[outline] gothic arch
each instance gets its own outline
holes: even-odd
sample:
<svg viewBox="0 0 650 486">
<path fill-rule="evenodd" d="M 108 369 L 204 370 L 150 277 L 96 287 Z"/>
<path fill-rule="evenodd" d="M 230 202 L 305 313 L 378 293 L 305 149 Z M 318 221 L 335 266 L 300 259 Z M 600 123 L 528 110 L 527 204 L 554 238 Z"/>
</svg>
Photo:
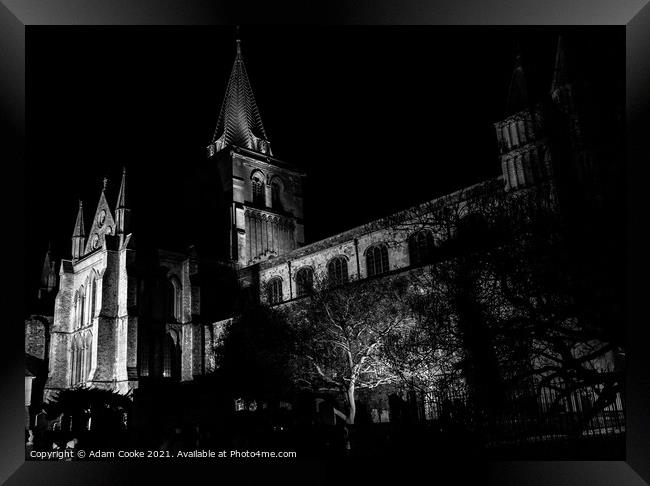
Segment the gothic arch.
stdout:
<svg viewBox="0 0 650 486">
<path fill-rule="evenodd" d="M 311 266 L 306 265 L 299 268 L 296 272 L 295 280 L 296 282 L 296 293 L 298 297 L 309 295 L 313 290 L 313 283 L 314 271 Z"/>
<path fill-rule="evenodd" d="M 86 345 L 87 360 L 85 377 L 87 381 L 90 377 L 90 374 L 92 366 L 93 348 L 93 335 L 90 331 L 86 333 L 85 343 Z"/>
<path fill-rule="evenodd" d="M 166 284 L 166 304 L 167 316 L 175 322 L 180 322 L 182 319 L 182 285 L 180 280 L 176 275 L 172 274 L 168 277 Z"/>
<path fill-rule="evenodd" d="M 279 175 L 275 175 L 270 178 L 269 184 L 271 188 L 271 205 L 273 209 L 282 211 L 284 207 L 283 197 L 285 190 L 285 185 L 283 180 Z"/>
<path fill-rule="evenodd" d="M 85 299 L 86 301 L 85 303 L 86 307 L 85 320 L 83 324 L 85 327 L 90 322 L 92 322 L 91 308 L 92 306 L 91 298 L 92 294 L 92 286 L 91 275 L 88 275 L 86 279 L 85 291 L 86 295 Z"/>
<path fill-rule="evenodd" d="M 381 274 L 389 271 L 389 262 L 387 245 L 383 243 L 379 243 L 370 246 L 364 251 L 364 255 L 366 258 L 366 266 L 367 276 L 371 277 L 372 276 Z"/>
<path fill-rule="evenodd" d="M 83 327 L 85 323 L 86 317 L 86 288 L 82 285 L 79 289 L 78 293 L 77 306 L 76 320 L 75 325 L 75 329 L 79 329 Z"/>
<path fill-rule="evenodd" d="M 77 328 L 78 320 L 79 305 L 78 300 L 79 302 L 79 292 L 78 288 L 75 292 L 73 299 L 72 314 L 72 328 L 73 330 Z"/>
<path fill-rule="evenodd" d="M 97 299 L 98 295 L 97 288 L 98 274 L 94 269 L 91 274 L 90 283 L 91 292 L 90 297 L 90 321 L 92 324 L 92 321 L 96 315 L 97 311 Z"/>
<path fill-rule="evenodd" d="M 266 177 L 263 171 L 261 170 L 256 168 L 251 171 L 250 179 L 252 180 L 257 178 L 260 182 L 264 183 L 266 181 Z"/>
<path fill-rule="evenodd" d="M 268 302 L 271 304 L 276 304 L 282 302 L 283 298 L 283 282 L 281 277 L 277 276 L 272 278 L 267 282 L 266 286 Z"/>
<path fill-rule="evenodd" d="M 434 257 L 436 246 L 435 237 L 434 239 L 433 232 L 429 229 L 422 229 L 411 234 L 408 239 L 409 255 L 411 265 L 418 265 L 431 262 Z"/>
<path fill-rule="evenodd" d="M 174 344 L 175 345 L 179 346 L 180 345 L 179 334 L 177 330 L 175 329 L 169 329 L 167 332 L 167 333 L 171 338 Z"/>
<path fill-rule="evenodd" d="M 283 191 L 285 188 L 285 182 L 283 178 L 279 175 L 275 174 L 271 175 L 269 175 L 269 184 L 277 183 Z"/>
<path fill-rule="evenodd" d="M 349 277 L 348 266 L 348 256 L 341 254 L 339 254 L 328 261 L 327 267 L 328 275 L 328 279 L 331 284 L 339 284 L 347 282 Z"/>
<path fill-rule="evenodd" d="M 75 333 L 72 339 L 71 350 L 71 386 L 76 386 L 82 382 L 83 364 L 83 343 L 79 333 Z"/>
<path fill-rule="evenodd" d="M 181 379 L 181 349 L 179 335 L 177 331 L 173 329 L 169 329 L 165 334 L 163 354 L 163 377 L 178 381 Z"/>
<path fill-rule="evenodd" d="M 266 204 L 265 177 L 263 172 L 258 169 L 252 171 L 250 179 L 251 179 L 251 196 L 253 204 L 260 206 L 265 206 Z"/>
</svg>

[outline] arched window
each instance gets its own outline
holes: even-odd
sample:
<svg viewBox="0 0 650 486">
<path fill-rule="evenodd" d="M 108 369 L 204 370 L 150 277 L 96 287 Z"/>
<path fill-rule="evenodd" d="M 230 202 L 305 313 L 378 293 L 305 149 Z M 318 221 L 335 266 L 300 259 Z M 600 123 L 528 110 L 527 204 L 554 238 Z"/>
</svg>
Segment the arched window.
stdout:
<svg viewBox="0 0 650 486">
<path fill-rule="evenodd" d="M 74 296 L 72 314 L 72 327 L 74 330 L 77 326 L 78 328 L 79 316 L 79 291 L 76 291 Z"/>
<path fill-rule="evenodd" d="M 272 204 L 272 208 L 278 210 L 282 210 L 281 194 L 282 188 L 278 180 L 274 180 L 271 185 Z"/>
<path fill-rule="evenodd" d="M 70 385 L 73 386 L 76 384 L 76 374 L 77 352 L 77 344 L 76 337 L 72 339 L 72 344 L 70 354 Z"/>
<path fill-rule="evenodd" d="M 92 356 L 92 334 L 88 333 L 85 338 L 84 348 L 85 354 L 84 381 L 87 381 L 90 375 Z"/>
<path fill-rule="evenodd" d="M 85 307 L 86 299 L 85 288 L 82 286 L 79 291 L 78 308 L 78 315 L 77 313 L 78 319 L 77 328 L 80 328 L 84 326 L 86 318 L 86 311 Z"/>
<path fill-rule="evenodd" d="M 82 380 L 83 364 L 83 354 L 82 345 L 78 332 L 74 337 L 72 342 L 71 363 L 71 385 L 75 385 L 79 384 Z"/>
<path fill-rule="evenodd" d="M 506 124 L 502 126 L 503 140 L 504 138 L 506 150 L 510 150 L 511 149 L 513 144 L 512 144 L 510 136 L 509 128 L 507 124 Z"/>
<path fill-rule="evenodd" d="M 81 337 L 80 340 L 81 359 L 80 360 L 80 372 L 79 370 L 80 378 L 80 382 L 82 383 L 86 381 L 87 371 L 87 362 L 88 354 L 87 343 L 84 337 Z"/>
<path fill-rule="evenodd" d="M 308 295 L 312 292 L 313 288 L 313 270 L 308 267 L 304 267 L 299 269 L 296 275 L 296 286 L 297 296 L 300 297 Z"/>
<path fill-rule="evenodd" d="M 174 322 L 178 322 L 181 320 L 182 312 L 182 288 L 179 280 L 175 277 L 171 277 L 168 282 L 167 287 L 167 310 L 168 318 Z"/>
<path fill-rule="evenodd" d="M 411 265 L 419 265 L 432 262 L 435 252 L 435 246 L 433 234 L 430 230 L 422 230 L 412 235 L 409 239 L 409 252 Z"/>
<path fill-rule="evenodd" d="M 366 258 L 367 272 L 368 276 L 372 276 L 384 273 L 389 270 L 388 252 L 386 245 L 377 245 L 366 250 Z"/>
<path fill-rule="evenodd" d="M 267 287 L 268 285 L 267 292 L 268 300 L 270 304 L 276 304 L 282 302 L 283 298 L 282 291 L 282 280 L 279 278 L 274 278 L 268 282 Z"/>
<path fill-rule="evenodd" d="M 165 334 L 165 341 L 163 357 L 163 377 L 175 380 L 180 380 L 181 376 L 181 354 L 178 333 L 171 331 Z"/>
<path fill-rule="evenodd" d="M 97 279 L 95 275 L 92 280 L 91 289 L 91 315 L 90 313 L 91 320 L 95 317 L 96 313 L 97 302 Z"/>
<path fill-rule="evenodd" d="M 348 270 L 347 259 L 343 256 L 337 256 L 331 260 L 328 264 L 328 277 L 331 284 L 341 284 L 347 282 L 348 278 Z"/>
<path fill-rule="evenodd" d="M 514 148 L 518 146 L 519 145 L 519 141 L 515 123 L 510 123 L 509 125 L 511 141 L 512 141 L 512 147 Z"/>
<path fill-rule="evenodd" d="M 265 196 L 264 183 L 261 175 L 257 174 L 253 176 L 251 183 L 252 183 L 253 203 L 258 206 L 265 206 Z"/>
</svg>

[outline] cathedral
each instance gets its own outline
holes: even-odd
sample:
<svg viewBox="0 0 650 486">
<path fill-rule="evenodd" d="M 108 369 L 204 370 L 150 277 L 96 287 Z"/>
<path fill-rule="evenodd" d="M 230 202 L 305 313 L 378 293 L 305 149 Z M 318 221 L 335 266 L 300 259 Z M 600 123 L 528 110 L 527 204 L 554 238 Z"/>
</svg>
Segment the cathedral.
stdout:
<svg viewBox="0 0 650 486">
<path fill-rule="evenodd" d="M 137 243 L 138 229 L 129 200 L 129 173 L 124 170 L 117 195 L 111 193 L 105 180 L 94 207 L 80 202 L 71 236 L 70 256 L 57 266 L 49 252 L 44 263 L 39 299 L 45 307 L 26 322 L 26 353 L 47 363 L 47 379 L 42 385 L 44 400 L 54 398 L 59 390 L 80 387 L 95 387 L 128 393 L 146 380 L 190 381 L 215 370 L 214 348 L 224 323 L 235 317 L 233 308 L 218 302 L 216 289 L 221 286 L 271 305 L 281 305 L 307 295 L 315 281 L 326 277 L 341 282 L 408 270 L 421 265 L 435 236 L 422 232 L 388 237 L 385 220 L 375 221 L 312 243 L 305 241 L 303 206 L 305 173 L 276 157 L 263 125 L 247 72 L 238 39 L 234 62 L 213 136 L 206 149 L 207 166 L 220 191 L 211 195 L 220 231 L 214 243 L 215 258 L 202 257 L 193 246 L 182 252 L 163 249 L 141 250 Z M 580 154 L 573 171 L 579 176 L 586 174 L 592 163 L 581 139 L 581 119 L 575 104 L 575 91 L 561 38 L 557 47 L 553 79 L 545 102 L 531 103 L 527 94 L 526 77 L 520 58 L 516 59 L 509 92 L 507 117 L 494 124 L 502 170 L 492 178 L 430 202 L 437 206 L 474 197 L 528 191 L 541 186 L 553 188 L 556 175 L 547 106 L 553 106 L 572 123 L 568 137 Z"/>
</svg>

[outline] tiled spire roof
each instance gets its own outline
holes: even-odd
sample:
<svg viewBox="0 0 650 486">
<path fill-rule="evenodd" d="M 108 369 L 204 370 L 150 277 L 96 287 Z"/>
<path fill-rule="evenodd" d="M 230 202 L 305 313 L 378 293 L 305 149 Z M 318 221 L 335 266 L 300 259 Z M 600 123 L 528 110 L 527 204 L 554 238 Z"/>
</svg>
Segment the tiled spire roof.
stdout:
<svg viewBox="0 0 650 486">
<path fill-rule="evenodd" d="M 263 126 L 241 53 L 240 39 L 236 39 L 237 45 L 236 55 L 215 131 L 212 141 L 217 152 L 228 146 L 233 145 L 272 155 L 269 142 Z"/>
</svg>

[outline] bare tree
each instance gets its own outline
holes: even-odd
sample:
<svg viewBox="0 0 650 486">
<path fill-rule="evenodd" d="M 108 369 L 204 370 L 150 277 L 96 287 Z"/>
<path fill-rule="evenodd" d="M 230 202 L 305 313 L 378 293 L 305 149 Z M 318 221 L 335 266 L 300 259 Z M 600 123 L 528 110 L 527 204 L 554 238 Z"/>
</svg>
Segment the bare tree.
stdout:
<svg viewBox="0 0 650 486">
<path fill-rule="evenodd" d="M 393 383 L 399 378 L 386 358 L 383 347 L 389 342 L 401 338 L 412 324 L 405 298 L 407 290 L 406 282 L 401 277 L 368 279 L 364 281 L 355 281 L 342 285 L 332 285 L 326 281 L 316 284 L 312 295 L 285 307 L 287 317 L 293 326 L 296 338 L 295 350 L 297 381 L 314 389 L 342 392 L 348 405 L 346 423 L 354 424 L 356 412 L 356 394 L 359 389 L 375 388 L 381 385 Z"/>
<path fill-rule="evenodd" d="M 425 265 L 417 275 L 423 298 L 419 304 L 423 311 L 418 321 L 422 327 L 420 334 L 436 336 L 428 349 L 425 341 L 416 346 L 422 359 L 445 350 L 447 356 L 458 358 L 458 367 L 476 404 L 489 414 L 497 410 L 506 391 L 522 386 L 551 387 L 560 380 L 563 386 L 555 396 L 559 401 L 584 386 L 595 386 L 599 396 L 578 427 L 582 427 L 594 414 L 611 404 L 622 384 L 620 373 L 602 373 L 602 367 L 611 352 L 622 352 L 606 325 L 607 317 L 584 305 L 584 288 L 590 289 L 594 279 L 575 269 L 577 258 L 570 258 L 570 223 L 558 209 L 556 195 L 551 185 L 505 195 L 493 182 L 482 184 L 406 211 L 386 220 L 386 227 L 397 238 L 429 231 L 435 244 L 416 262 Z"/>
<path fill-rule="evenodd" d="M 420 268 L 409 271 L 401 277 L 408 282 L 408 292 L 404 301 L 410 314 L 411 324 L 401 335 L 392 337 L 383 345 L 383 350 L 394 374 L 400 377 L 400 382 L 423 395 L 433 396 L 446 390 L 462 379 L 461 369 L 463 356 L 453 303 L 448 299 L 449 289 L 448 282 L 444 279 L 438 279 L 428 268 Z"/>
</svg>

